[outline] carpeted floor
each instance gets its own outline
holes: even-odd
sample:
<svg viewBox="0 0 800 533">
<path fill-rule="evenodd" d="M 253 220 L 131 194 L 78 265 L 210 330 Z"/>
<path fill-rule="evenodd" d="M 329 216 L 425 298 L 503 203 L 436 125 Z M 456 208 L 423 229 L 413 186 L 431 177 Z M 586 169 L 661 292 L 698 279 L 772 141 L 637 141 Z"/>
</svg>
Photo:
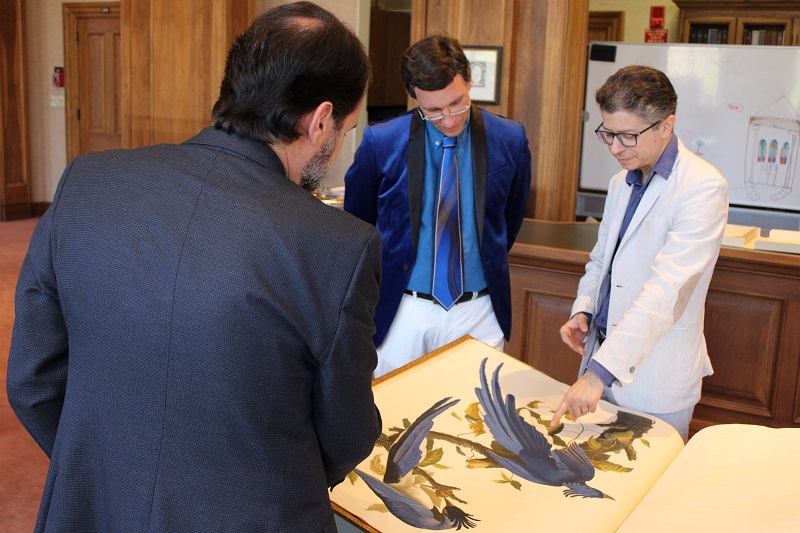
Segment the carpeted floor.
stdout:
<svg viewBox="0 0 800 533">
<path fill-rule="evenodd" d="M 0 383 L 2 387 L 0 394 L 0 530 L 4 533 L 20 533 L 33 531 L 49 460 L 22 427 L 9 407 L 6 392 L 6 377 L 7 361 L 14 318 L 14 292 L 19 271 L 34 227 L 38 219 L 27 219 L 13 222 L 0 222 Z"/>
</svg>

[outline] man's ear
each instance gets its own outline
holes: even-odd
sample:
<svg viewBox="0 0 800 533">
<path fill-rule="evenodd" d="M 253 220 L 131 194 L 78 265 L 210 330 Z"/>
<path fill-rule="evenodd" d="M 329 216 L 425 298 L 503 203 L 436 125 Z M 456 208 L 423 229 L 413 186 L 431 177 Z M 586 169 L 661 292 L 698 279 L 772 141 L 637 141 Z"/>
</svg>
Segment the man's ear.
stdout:
<svg viewBox="0 0 800 533">
<path fill-rule="evenodd" d="M 675 115 L 671 115 L 665 119 L 660 127 L 661 133 L 664 138 L 668 137 L 673 131 L 676 120 Z"/>
<path fill-rule="evenodd" d="M 324 101 L 317 106 L 312 112 L 308 114 L 303 133 L 306 135 L 311 144 L 315 146 L 322 143 L 333 128 L 334 125 L 332 113 L 334 107 L 330 101 Z"/>
</svg>

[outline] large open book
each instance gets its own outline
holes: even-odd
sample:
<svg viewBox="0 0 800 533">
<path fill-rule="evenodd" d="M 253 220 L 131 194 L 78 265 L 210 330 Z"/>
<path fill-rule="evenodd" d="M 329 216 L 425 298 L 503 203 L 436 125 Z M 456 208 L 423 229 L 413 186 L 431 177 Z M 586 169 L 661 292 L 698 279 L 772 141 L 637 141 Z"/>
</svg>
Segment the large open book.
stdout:
<svg viewBox="0 0 800 533">
<path fill-rule="evenodd" d="M 450 529 L 495 532 L 530 531 L 800 531 L 800 482 L 800 429 L 771 429 L 758 426 L 727 425 L 710 427 L 697 433 L 685 448 L 680 437 L 668 424 L 642 413 L 601 402 L 596 413 L 552 428 L 547 424 L 568 386 L 547 376 L 520 361 L 467 336 L 376 381 L 374 391 L 385 428 L 371 455 L 330 494 L 343 531 L 395 532 Z"/>
</svg>

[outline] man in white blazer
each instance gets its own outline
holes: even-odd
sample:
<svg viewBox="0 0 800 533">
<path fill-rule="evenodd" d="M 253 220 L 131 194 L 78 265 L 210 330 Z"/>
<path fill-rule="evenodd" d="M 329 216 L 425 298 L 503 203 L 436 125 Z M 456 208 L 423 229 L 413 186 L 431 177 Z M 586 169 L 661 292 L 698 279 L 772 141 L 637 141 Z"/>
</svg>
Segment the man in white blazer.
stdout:
<svg viewBox="0 0 800 533">
<path fill-rule="evenodd" d="M 578 381 L 570 388 L 555 411 L 552 422 L 555 426 L 568 410 L 574 419 L 594 411 L 601 396 L 617 405 L 647 412 L 673 425 L 686 441 L 693 408 L 700 399 L 702 378 L 713 373 L 703 333 L 705 299 L 727 220 L 727 183 L 721 174 L 711 165 L 688 150 L 675 134 L 677 96 L 668 78 L 659 70 L 641 66 L 628 66 L 611 76 L 595 95 L 604 120 L 595 132 L 624 169 L 611 180 L 596 244 L 579 285 L 570 320 L 559 329 L 563 341 L 583 357 Z"/>
</svg>

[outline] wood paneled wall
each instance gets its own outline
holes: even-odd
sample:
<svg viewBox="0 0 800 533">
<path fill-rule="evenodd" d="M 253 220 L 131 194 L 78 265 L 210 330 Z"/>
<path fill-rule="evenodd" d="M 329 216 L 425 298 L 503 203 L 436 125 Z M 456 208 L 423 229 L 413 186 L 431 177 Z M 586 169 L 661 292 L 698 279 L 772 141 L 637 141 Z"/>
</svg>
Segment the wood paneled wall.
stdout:
<svg viewBox="0 0 800 533">
<path fill-rule="evenodd" d="M 237 34 L 247 28 L 254 15 L 253 0 L 214 0 L 203 2 L 188 0 L 174 0 L 167 2 L 152 0 L 127 0 L 122 3 L 123 67 L 123 147 L 133 147 L 161 143 L 180 143 L 211 123 L 211 109 L 218 96 L 227 50 Z"/>
<path fill-rule="evenodd" d="M 459 39 L 462 44 L 503 46 L 499 105 L 481 106 L 490 111 L 520 121 L 525 127 L 530 143 L 533 160 L 533 176 L 527 216 L 544 220 L 571 221 L 574 217 L 579 167 L 581 123 L 584 96 L 589 0 L 498 0 L 488 3 L 484 0 L 413 0 L 411 38 L 412 43 L 432 33 L 444 32 Z"/>
<path fill-rule="evenodd" d="M 0 0 L 0 91 L 0 221 L 30 217 L 31 210 L 29 174 L 30 168 L 27 91 L 26 87 L 25 24 L 25 5 L 23 0 Z"/>
</svg>

